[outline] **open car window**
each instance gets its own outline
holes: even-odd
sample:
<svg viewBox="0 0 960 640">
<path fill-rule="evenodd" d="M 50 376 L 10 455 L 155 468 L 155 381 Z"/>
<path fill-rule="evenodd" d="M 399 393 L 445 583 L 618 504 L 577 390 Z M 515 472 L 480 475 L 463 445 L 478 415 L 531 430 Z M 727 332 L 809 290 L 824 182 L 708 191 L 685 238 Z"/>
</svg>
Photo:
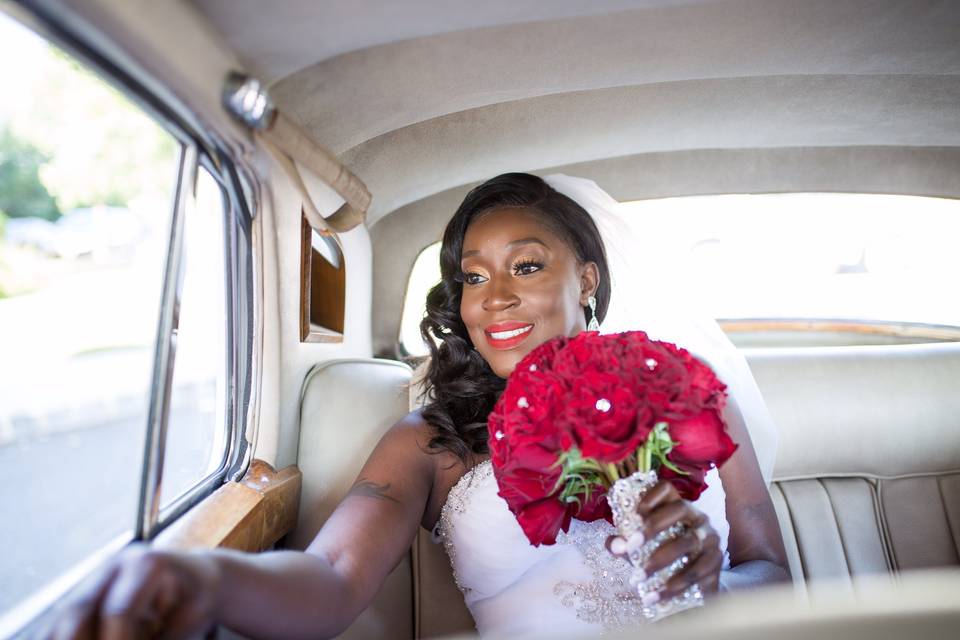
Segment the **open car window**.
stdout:
<svg viewBox="0 0 960 640">
<path fill-rule="evenodd" d="M 869 194 L 792 193 L 788 194 L 699 196 L 624 202 L 623 219 L 650 274 L 669 270 L 681 285 L 694 292 L 702 311 L 717 319 L 737 346 L 801 346 L 912 343 L 960 339 L 960 303 L 949 293 L 960 278 L 960 257 L 951 245 L 960 232 L 960 202 L 951 199 Z M 439 242 L 421 251 L 411 272 L 405 298 L 400 339 L 402 350 L 409 355 L 427 354 L 418 330 L 428 289 L 439 280 Z M 617 294 L 643 295 L 643 274 L 636 274 L 634 281 L 624 283 Z"/>
<path fill-rule="evenodd" d="M 229 463 L 243 460 L 236 429 L 246 387 L 236 384 L 236 370 L 246 362 L 234 353 L 238 300 L 249 300 L 237 287 L 237 245 L 250 237 L 227 228 L 238 221 L 224 159 L 205 154 L 189 134 L 149 111 L 84 62 L 0 14 L 0 82 L 8 89 L 0 106 L 0 477 L 7 488 L 0 497 L 2 559 L 0 576 L 17 576 L 0 586 L 0 636 L 29 620 L 110 552 L 137 537 L 147 539 L 225 477 Z"/>
</svg>

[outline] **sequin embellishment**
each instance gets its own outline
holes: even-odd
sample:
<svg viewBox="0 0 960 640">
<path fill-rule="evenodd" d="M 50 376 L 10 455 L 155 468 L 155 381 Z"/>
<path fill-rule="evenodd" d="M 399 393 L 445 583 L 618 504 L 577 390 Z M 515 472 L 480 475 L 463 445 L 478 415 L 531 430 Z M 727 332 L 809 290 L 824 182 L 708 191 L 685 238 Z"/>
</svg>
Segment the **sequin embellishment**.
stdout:
<svg viewBox="0 0 960 640">
<path fill-rule="evenodd" d="M 474 488 L 487 480 L 493 473 L 492 464 L 489 459 L 478 464 L 466 472 L 449 491 L 445 502 L 441 510 L 441 514 L 436 528 L 439 537 L 450 560 L 455 583 L 462 593 L 467 594 L 471 589 L 461 584 L 455 560 L 456 551 L 451 538 L 453 524 L 452 513 L 464 513 L 469 503 L 470 494 Z"/>
<path fill-rule="evenodd" d="M 558 536 L 557 544 L 573 544 L 583 556 L 585 565 L 591 570 L 592 580 L 588 583 L 575 583 L 565 580 L 556 584 L 553 591 L 560 599 L 562 604 L 575 610 L 579 619 L 589 623 L 600 624 L 606 633 L 645 623 L 641 601 L 629 583 L 631 567 L 627 562 L 614 556 L 605 549 L 606 537 L 616 532 L 605 520 L 591 522 L 576 522 L 571 533 L 562 533 Z"/>
</svg>

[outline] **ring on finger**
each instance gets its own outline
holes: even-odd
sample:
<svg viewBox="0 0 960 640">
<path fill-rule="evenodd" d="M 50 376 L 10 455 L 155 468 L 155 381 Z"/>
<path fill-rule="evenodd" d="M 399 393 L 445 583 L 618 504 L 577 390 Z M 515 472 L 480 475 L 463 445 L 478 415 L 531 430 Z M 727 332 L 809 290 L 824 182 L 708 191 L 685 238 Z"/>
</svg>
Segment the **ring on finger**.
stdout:
<svg viewBox="0 0 960 640">
<path fill-rule="evenodd" d="M 660 532 L 652 539 L 648 541 L 640 548 L 632 551 L 629 556 L 631 561 L 635 566 L 645 564 L 650 558 L 662 545 L 679 537 L 685 532 L 686 526 L 682 523 L 676 523 Z"/>
<path fill-rule="evenodd" d="M 647 593 L 658 592 L 663 590 L 670 579 L 683 570 L 691 563 L 691 559 L 689 555 L 684 554 L 662 569 L 656 572 L 648 579 L 638 586 L 638 590 L 641 596 Z"/>
<path fill-rule="evenodd" d="M 706 530 L 702 527 L 696 527 L 692 529 L 693 533 L 697 542 L 697 544 L 694 554 L 699 555 L 703 551 L 704 547 L 708 534 Z"/>
</svg>

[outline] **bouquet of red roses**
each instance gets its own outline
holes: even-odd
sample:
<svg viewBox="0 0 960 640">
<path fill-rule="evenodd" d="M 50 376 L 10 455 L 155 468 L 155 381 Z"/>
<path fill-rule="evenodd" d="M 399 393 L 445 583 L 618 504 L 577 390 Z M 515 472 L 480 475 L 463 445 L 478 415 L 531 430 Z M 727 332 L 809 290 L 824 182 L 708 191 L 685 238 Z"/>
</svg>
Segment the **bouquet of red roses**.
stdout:
<svg viewBox="0 0 960 640">
<path fill-rule="evenodd" d="M 721 415 L 726 401 L 725 387 L 709 368 L 685 350 L 669 343 L 651 340 L 642 331 L 605 335 L 585 331 L 573 338 L 559 337 L 538 346 L 517 365 L 488 420 L 491 461 L 500 492 L 532 545 L 553 544 L 560 530 L 567 531 L 572 518 L 588 521 L 604 518 L 614 523 L 608 493 L 617 481 L 651 471 L 674 484 L 683 498 L 695 500 L 706 487 L 704 473 L 726 461 L 736 449 Z"/>
</svg>

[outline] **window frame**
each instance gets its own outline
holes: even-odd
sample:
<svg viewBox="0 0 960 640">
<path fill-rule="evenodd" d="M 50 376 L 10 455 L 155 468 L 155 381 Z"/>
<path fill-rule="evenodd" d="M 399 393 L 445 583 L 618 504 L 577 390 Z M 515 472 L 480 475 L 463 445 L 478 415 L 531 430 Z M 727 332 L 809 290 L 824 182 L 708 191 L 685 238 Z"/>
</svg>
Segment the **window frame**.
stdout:
<svg viewBox="0 0 960 640">
<path fill-rule="evenodd" d="M 220 143 L 189 109 L 169 95 L 144 71 L 130 64 L 125 66 L 111 58 L 123 58 L 108 42 L 97 45 L 97 34 L 58 15 L 56 9 L 33 2 L 18 0 L 4 7 L 4 14 L 70 56 L 133 103 L 181 145 L 174 192 L 161 307 L 157 325 L 146 439 L 141 464 L 142 481 L 136 521 L 129 523 L 133 536 L 121 535 L 98 549 L 0 616 L 0 636 L 36 633 L 55 603 L 116 552 L 131 542 L 150 540 L 227 481 L 241 478 L 251 462 L 256 435 L 259 345 L 255 339 L 262 311 L 259 306 L 259 280 L 255 267 L 255 245 L 252 227 L 258 200 L 246 167 L 236 165 L 224 144 Z M 179 302 L 176 290 L 183 263 L 176 226 L 181 225 L 186 196 L 194 194 L 199 167 L 205 168 L 221 188 L 224 227 L 226 356 L 223 364 L 226 374 L 224 425 L 219 425 L 227 430 L 220 466 L 160 511 L 159 483 L 162 479 L 166 416 L 162 406 L 169 404 L 171 387 L 162 384 L 163 394 L 158 394 L 157 376 L 172 376 L 175 357 L 158 363 L 158 354 L 169 347 L 170 333 L 176 329 L 174 306 Z"/>
</svg>

